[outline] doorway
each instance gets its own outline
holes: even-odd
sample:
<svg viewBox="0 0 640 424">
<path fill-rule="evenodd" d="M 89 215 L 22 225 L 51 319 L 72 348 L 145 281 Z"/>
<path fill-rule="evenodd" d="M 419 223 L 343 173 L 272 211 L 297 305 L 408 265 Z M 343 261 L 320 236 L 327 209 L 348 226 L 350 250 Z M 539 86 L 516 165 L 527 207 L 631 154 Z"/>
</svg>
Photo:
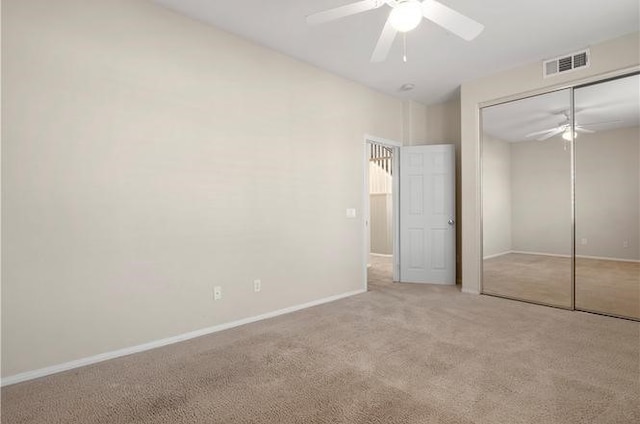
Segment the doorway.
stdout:
<svg viewBox="0 0 640 424">
<path fill-rule="evenodd" d="M 366 136 L 364 147 L 363 215 L 364 231 L 363 265 L 364 269 L 364 289 L 390 287 L 392 282 L 450 285 L 455 285 L 455 150 L 452 144 L 408 146 L 401 147 L 400 143 Z M 367 276 L 371 277 L 373 285 L 369 287 Z"/>
<path fill-rule="evenodd" d="M 394 281 L 398 281 L 397 265 L 398 253 L 398 238 L 397 234 L 398 226 L 398 161 L 399 143 L 367 137 L 365 143 L 365 229 L 367 242 L 366 247 L 366 284 L 367 290 L 379 290 L 391 287 Z"/>
</svg>

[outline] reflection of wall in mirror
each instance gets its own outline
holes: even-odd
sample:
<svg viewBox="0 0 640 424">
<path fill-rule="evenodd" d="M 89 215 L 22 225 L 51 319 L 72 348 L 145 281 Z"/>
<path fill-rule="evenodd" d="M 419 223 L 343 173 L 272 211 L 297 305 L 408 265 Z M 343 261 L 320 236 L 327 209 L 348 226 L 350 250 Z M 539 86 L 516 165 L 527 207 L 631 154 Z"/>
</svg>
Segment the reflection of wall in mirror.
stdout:
<svg viewBox="0 0 640 424">
<path fill-rule="evenodd" d="M 558 136 L 548 140 L 509 143 L 484 135 L 482 148 L 483 168 L 483 257 L 488 258 L 511 252 L 520 252 L 570 256 L 571 247 L 570 151 L 564 149 L 564 141 Z M 576 251 L 578 256 L 632 260 L 640 260 L 640 133 L 638 127 L 634 127 L 579 135 L 576 141 Z"/>
<path fill-rule="evenodd" d="M 512 250 L 511 241 L 511 150 L 509 143 L 484 134 L 482 148 L 482 178 L 483 190 L 482 194 L 483 212 L 483 258 L 489 258 L 508 253 Z"/>
<path fill-rule="evenodd" d="M 592 134 L 580 134 L 576 140 L 576 252 L 578 256 L 600 257 L 633 260 L 640 260 L 640 134 L 639 127 L 631 127 L 599 132 Z"/>
<path fill-rule="evenodd" d="M 512 250 L 520 252 L 560 255 L 571 255 L 571 230 L 572 226 L 571 203 L 571 155 L 570 146 L 559 135 L 543 141 L 536 140 L 512 143 L 511 150 L 512 226 Z"/>
</svg>

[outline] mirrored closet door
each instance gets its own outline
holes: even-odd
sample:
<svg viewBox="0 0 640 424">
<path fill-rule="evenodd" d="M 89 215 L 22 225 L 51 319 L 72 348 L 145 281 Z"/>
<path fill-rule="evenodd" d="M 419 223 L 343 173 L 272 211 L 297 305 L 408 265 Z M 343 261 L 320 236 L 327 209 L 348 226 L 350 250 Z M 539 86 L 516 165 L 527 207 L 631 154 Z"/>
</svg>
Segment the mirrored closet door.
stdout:
<svg viewBox="0 0 640 424">
<path fill-rule="evenodd" d="M 575 149 L 575 196 L 576 250 L 575 275 L 575 309 L 640 319 L 640 135 L 639 131 L 640 111 L 640 75 L 635 75 L 574 89 L 574 95 L 576 128 Z"/>
<path fill-rule="evenodd" d="M 483 258 L 482 293 L 547 305 L 640 320 L 640 75 L 635 75 L 552 92 L 483 108 L 481 123 Z"/>
<path fill-rule="evenodd" d="M 563 90 L 485 108 L 482 112 L 483 136 L 482 142 L 483 228 L 483 293 L 498 295 L 515 299 L 568 308 L 572 307 L 572 151 L 570 133 L 566 135 L 564 130 L 571 122 L 571 90 Z"/>
</svg>

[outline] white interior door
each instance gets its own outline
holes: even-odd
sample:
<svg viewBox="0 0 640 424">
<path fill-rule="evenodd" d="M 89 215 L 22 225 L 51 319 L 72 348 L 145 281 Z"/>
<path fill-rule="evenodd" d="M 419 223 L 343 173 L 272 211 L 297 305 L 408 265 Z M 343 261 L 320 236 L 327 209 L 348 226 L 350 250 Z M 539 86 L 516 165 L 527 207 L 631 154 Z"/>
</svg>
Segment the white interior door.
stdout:
<svg viewBox="0 0 640 424">
<path fill-rule="evenodd" d="M 453 145 L 401 146 L 400 151 L 400 276 L 401 282 L 444 284 L 455 284 L 455 158 Z"/>
</svg>

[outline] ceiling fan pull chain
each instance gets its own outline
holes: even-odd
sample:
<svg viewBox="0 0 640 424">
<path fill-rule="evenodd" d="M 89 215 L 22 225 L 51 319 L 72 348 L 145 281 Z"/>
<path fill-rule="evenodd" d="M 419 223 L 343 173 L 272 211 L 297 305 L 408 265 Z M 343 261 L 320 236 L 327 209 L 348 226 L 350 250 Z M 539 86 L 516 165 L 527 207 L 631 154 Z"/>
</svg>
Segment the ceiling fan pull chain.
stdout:
<svg viewBox="0 0 640 424">
<path fill-rule="evenodd" d="M 406 33 L 407 32 L 403 33 L 403 60 L 406 64 L 407 60 L 407 56 L 406 39 Z"/>
</svg>

